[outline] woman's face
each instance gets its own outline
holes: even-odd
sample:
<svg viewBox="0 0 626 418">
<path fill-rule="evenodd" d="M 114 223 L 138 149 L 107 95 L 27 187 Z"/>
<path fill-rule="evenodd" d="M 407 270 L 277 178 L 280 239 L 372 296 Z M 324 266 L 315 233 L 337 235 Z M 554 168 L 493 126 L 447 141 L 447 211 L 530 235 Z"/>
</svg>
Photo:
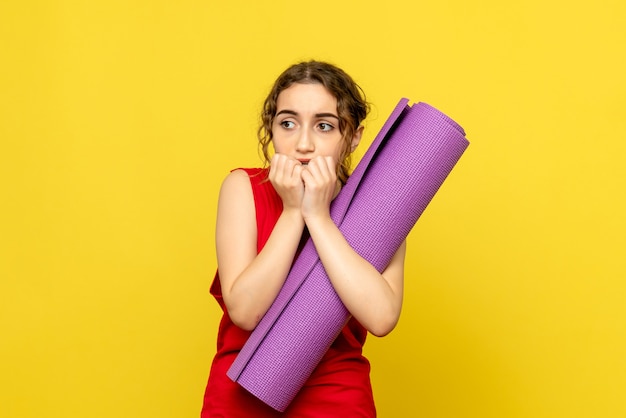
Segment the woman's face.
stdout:
<svg viewBox="0 0 626 418">
<path fill-rule="evenodd" d="M 332 156 L 337 163 L 344 147 L 341 133 L 339 129 L 339 119 L 336 99 L 322 84 L 304 84 L 294 83 L 279 94 L 277 101 L 277 110 L 272 126 L 274 152 L 289 156 L 305 163 L 317 156 Z"/>
</svg>

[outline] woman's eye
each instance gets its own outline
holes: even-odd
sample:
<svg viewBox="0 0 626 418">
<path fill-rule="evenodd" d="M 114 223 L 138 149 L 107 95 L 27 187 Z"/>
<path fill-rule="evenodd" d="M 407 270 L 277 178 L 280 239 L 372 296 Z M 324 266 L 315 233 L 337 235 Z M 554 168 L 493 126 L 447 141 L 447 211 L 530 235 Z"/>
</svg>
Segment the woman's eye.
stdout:
<svg viewBox="0 0 626 418">
<path fill-rule="evenodd" d="M 295 123 L 291 121 L 284 121 L 280 124 L 283 128 L 290 129 L 294 127 L 295 127 Z"/>
<path fill-rule="evenodd" d="M 319 124 L 319 128 L 323 131 L 329 131 L 333 129 L 334 128 L 331 124 L 325 123 L 324 122 Z"/>
</svg>

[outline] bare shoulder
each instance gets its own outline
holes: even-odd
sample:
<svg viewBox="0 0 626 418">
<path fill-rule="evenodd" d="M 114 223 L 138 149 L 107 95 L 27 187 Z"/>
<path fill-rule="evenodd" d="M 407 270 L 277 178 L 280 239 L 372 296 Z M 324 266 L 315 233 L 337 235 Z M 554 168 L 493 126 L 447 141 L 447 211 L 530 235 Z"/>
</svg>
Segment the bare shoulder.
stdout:
<svg viewBox="0 0 626 418">
<path fill-rule="evenodd" d="M 241 169 L 236 169 L 229 173 L 224 179 L 222 183 L 221 190 L 227 192 L 232 190 L 237 191 L 249 190 L 251 189 L 249 176 L 247 172 Z"/>
<path fill-rule="evenodd" d="M 238 168 L 229 173 L 223 180 L 219 195 L 218 206 L 218 224 L 225 220 L 232 226 L 232 222 L 240 222 L 244 219 L 254 219 L 254 200 L 251 183 L 247 172 Z"/>
<path fill-rule="evenodd" d="M 221 202 L 225 200 L 237 202 L 239 203 L 253 200 L 250 179 L 247 172 L 238 168 L 229 173 L 224 179 L 220 188 L 219 201 Z"/>
</svg>

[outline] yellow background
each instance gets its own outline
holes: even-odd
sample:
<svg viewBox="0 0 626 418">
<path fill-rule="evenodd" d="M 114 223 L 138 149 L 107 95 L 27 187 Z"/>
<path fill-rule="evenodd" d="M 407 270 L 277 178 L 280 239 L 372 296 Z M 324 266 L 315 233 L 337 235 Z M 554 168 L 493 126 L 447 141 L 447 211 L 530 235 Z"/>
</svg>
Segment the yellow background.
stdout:
<svg viewBox="0 0 626 418">
<path fill-rule="evenodd" d="M 316 58 L 338 63 L 362 85 L 374 105 L 360 157 L 400 97 L 431 103 L 464 126 L 472 144 L 409 237 L 405 306 L 399 326 L 385 339 L 370 337 L 367 347 L 380 417 L 603 417 L 626 417 L 626 183 L 624 122 L 626 118 L 626 4 L 621 0 L 569 1 L 315 1 L 4 1 L 0 5 L 0 417 L 197 417 L 214 347 L 219 310 L 207 291 L 216 267 L 213 238 L 217 189 L 230 168 L 258 165 L 255 134 L 258 110 L 273 80 L 285 67 L 301 59 Z"/>
</svg>

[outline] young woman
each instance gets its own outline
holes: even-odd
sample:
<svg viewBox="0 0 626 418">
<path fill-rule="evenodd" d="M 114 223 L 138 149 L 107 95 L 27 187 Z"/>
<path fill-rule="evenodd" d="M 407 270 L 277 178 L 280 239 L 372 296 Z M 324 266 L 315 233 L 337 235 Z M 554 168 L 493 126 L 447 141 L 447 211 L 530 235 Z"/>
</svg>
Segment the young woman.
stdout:
<svg viewBox="0 0 626 418">
<path fill-rule="evenodd" d="M 205 394 L 201 417 L 372 417 L 376 415 L 369 375 L 370 365 L 361 352 L 368 332 L 382 337 L 394 329 L 399 317 L 402 303 L 405 248 L 403 244 L 382 274 L 352 249 L 330 217 L 329 207 L 349 175 L 351 154 L 359 144 L 368 107 L 361 89 L 344 71 L 328 63 L 310 61 L 293 65 L 279 76 L 264 104 L 259 139 L 268 168 L 233 170 L 224 180 L 219 197 L 216 232 L 218 270 L 211 291 L 224 312 L 218 333 L 217 348 Z M 303 388 L 284 413 L 276 412 L 228 378 L 226 372 L 249 336 L 276 297 L 300 248 L 310 236 L 333 286 L 352 317 Z M 270 160 L 270 144 L 275 151 Z"/>
</svg>

